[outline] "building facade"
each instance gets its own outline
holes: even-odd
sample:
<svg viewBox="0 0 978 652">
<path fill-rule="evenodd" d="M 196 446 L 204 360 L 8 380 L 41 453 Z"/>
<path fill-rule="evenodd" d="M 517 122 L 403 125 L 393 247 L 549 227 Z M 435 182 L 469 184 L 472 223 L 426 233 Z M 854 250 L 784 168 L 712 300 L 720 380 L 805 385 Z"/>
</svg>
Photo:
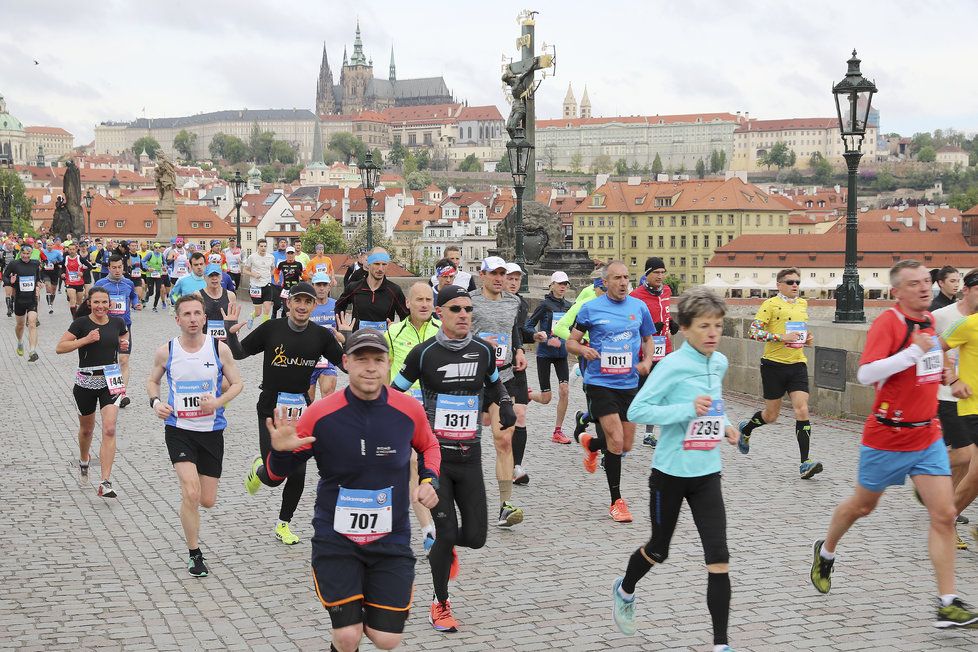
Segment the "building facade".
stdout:
<svg viewBox="0 0 978 652">
<path fill-rule="evenodd" d="M 4 97 L 0 93 L 0 161 L 23 165 L 33 165 L 42 166 L 49 165 L 70 152 L 74 145 L 73 135 L 60 127 L 36 126 L 24 126 L 21 121 L 9 112 Z"/>
<path fill-rule="evenodd" d="M 807 169 L 811 155 L 818 153 L 837 168 L 845 168 L 844 149 L 837 118 L 796 118 L 772 120 L 751 119 L 748 114 L 733 133 L 734 145 L 729 167 L 730 171 L 755 172 L 769 169 L 761 162 L 775 144 L 782 142 L 796 155 L 795 167 Z M 864 161 L 876 160 L 878 128 L 870 121 L 863 145 Z"/>
</svg>

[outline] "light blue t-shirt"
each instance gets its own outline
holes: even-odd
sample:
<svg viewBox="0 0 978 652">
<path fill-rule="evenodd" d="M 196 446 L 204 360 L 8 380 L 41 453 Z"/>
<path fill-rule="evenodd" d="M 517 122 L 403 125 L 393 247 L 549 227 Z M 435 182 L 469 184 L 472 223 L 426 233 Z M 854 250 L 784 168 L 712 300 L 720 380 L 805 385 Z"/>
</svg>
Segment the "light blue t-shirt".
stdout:
<svg viewBox="0 0 978 652">
<path fill-rule="evenodd" d="M 584 382 L 589 385 L 595 385 L 618 389 L 633 389 L 638 386 L 639 375 L 634 366 L 638 364 L 643 338 L 654 335 L 656 331 L 650 312 L 644 302 L 628 295 L 622 301 L 614 301 L 606 294 L 583 305 L 575 318 L 575 328 L 588 334 L 590 347 L 602 354 L 597 360 L 589 361 L 584 372 Z"/>
<path fill-rule="evenodd" d="M 206 287 L 206 279 L 203 277 L 198 277 L 192 273 L 179 279 L 174 285 L 171 291 L 171 295 L 175 300 L 181 296 L 201 291 Z"/>
<path fill-rule="evenodd" d="M 95 287 L 104 287 L 109 292 L 110 298 L 109 314 L 123 319 L 127 326 L 131 326 L 131 317 L 130 308 L 141 303 L 132 281 L 124 277 L 115 282 L 111 277 L 107 276 L 95 282 Z"/>
<path fill-rule="evenodd" d="M 312 322 L 324 327 L 336 328 L 335 307 L 336 300 L 330 297 L 325 304 L 316 304 L 310 316 Z"/>
</svg>

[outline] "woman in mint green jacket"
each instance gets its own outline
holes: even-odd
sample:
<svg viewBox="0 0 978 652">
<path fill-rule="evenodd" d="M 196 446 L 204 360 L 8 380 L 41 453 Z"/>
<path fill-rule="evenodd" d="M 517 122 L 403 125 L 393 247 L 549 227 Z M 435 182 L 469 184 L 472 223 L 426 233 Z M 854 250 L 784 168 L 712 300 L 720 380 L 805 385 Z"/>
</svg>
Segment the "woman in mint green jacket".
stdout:
<svg viewBox="0 0 978 652">
<path fill-rule="evenodd" d="M 625 575 L 616 580 L 613 590 L 615 623 L 625 634 L 634 633 L 634 593 L 636 584 L 654 565 L 663 563 L 668 556 L 670 543 L 684 499 L 688 504 L 702 542 L 707 570 L 707 604 L 712 619 L 715 651 L 730 650 L 727 639 L 730 597 L 729 558 L 726 536 L 726 518 L 721 486 L 721 458 L 719 446 L 723 439 L 735 446 L 739 435 L 724 412 L 721 383 L 728 367 L 727 358 L 717 350 L 723 332 L 724 302 L 703 287 L 683 293 L 678 303 L 678 324 L 686 340 L 681 347 L 660 361 L 629 407 L 628 421 L 661 426 L 661 433 L 654 455 L 649 483 L 652 537 L 631 555 Z"/>
</svg>

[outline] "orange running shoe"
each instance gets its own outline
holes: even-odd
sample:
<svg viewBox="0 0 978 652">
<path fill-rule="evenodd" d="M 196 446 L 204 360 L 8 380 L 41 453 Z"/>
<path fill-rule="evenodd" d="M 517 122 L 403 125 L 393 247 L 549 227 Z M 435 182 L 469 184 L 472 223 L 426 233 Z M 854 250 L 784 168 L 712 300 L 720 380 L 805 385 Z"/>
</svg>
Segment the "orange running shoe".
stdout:
<svg viewBox="0 0 978 652">
<path fill-rule="evenodd" d="M 572 440 L 563 433 L 561 428 L 559 426 L 554 429 L 552 436 L 552 442 L 560 444 L 570 444 Z"/>
<path fill-rule="evenodd" d="M 633 518 L 624 499 L 619 498 L 609 507 L 609 515 L 615 522 L 624 523 L 631 523 Z"/>
<path fill-rule="evenodd" d="M 593 436 L 587 433 L 580 434 L 579 440 L 581 445 L 584 450 L 584 455 L 583 464 L 585 471 L 592 474 L 595 473 L 598 465 L 598 452 L 589 450 L 589 445 L 593 438 Z"/>
<path fill-rule="evenodd" d="M 436 631 L 445 632 L 457 632 L 458 622 L 452 615 L 450 601 L 440 602 L 436 600 L 432 602 L 429 617 L 429 621 Z"/>
<path fill-rule="evenodd" d="M 456 579 L 459 573 L 459 558 L 455 547 L 453 547 L 452 552 L 453 557 L 450 569 L 450 576 L 449 574 L 450 581 Z"/>
</svg>

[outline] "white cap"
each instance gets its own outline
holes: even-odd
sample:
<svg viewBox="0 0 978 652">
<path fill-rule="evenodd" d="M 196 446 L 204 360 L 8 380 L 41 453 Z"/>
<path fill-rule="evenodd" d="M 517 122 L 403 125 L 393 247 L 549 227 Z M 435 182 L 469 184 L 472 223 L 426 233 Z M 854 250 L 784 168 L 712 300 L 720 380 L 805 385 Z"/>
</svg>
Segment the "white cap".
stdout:
<svg viewBox="0 0 978 652">
<path fill-rule="evenodd" d="M 296 251 L 294 247 L 289 246 L 285 251 L 287 252 L 285 253 L 296 253 Z"/>
<path fill-rule="evenodd" d="M 501 268 L 506 270 L 507 264 L 501 257 L 495 256 L 491 256 L 484 259 L 481 266 L 481 271 L 493 271 Z"/>
<path fill-rule="evenodd" d="M 552 274 L 550 279 L 550 283 L 569 283 L 569 278 L 565 272 L 561 271 L 557 271 Z"/>
<path fill-rule="evenodd" d="M 519 264 L 510 262 L 512 263 L 507 263 L 505 267 L 507 275 L 511 273 L 518 273 L 522 274 L 522 269 Z"/>
</svg>

